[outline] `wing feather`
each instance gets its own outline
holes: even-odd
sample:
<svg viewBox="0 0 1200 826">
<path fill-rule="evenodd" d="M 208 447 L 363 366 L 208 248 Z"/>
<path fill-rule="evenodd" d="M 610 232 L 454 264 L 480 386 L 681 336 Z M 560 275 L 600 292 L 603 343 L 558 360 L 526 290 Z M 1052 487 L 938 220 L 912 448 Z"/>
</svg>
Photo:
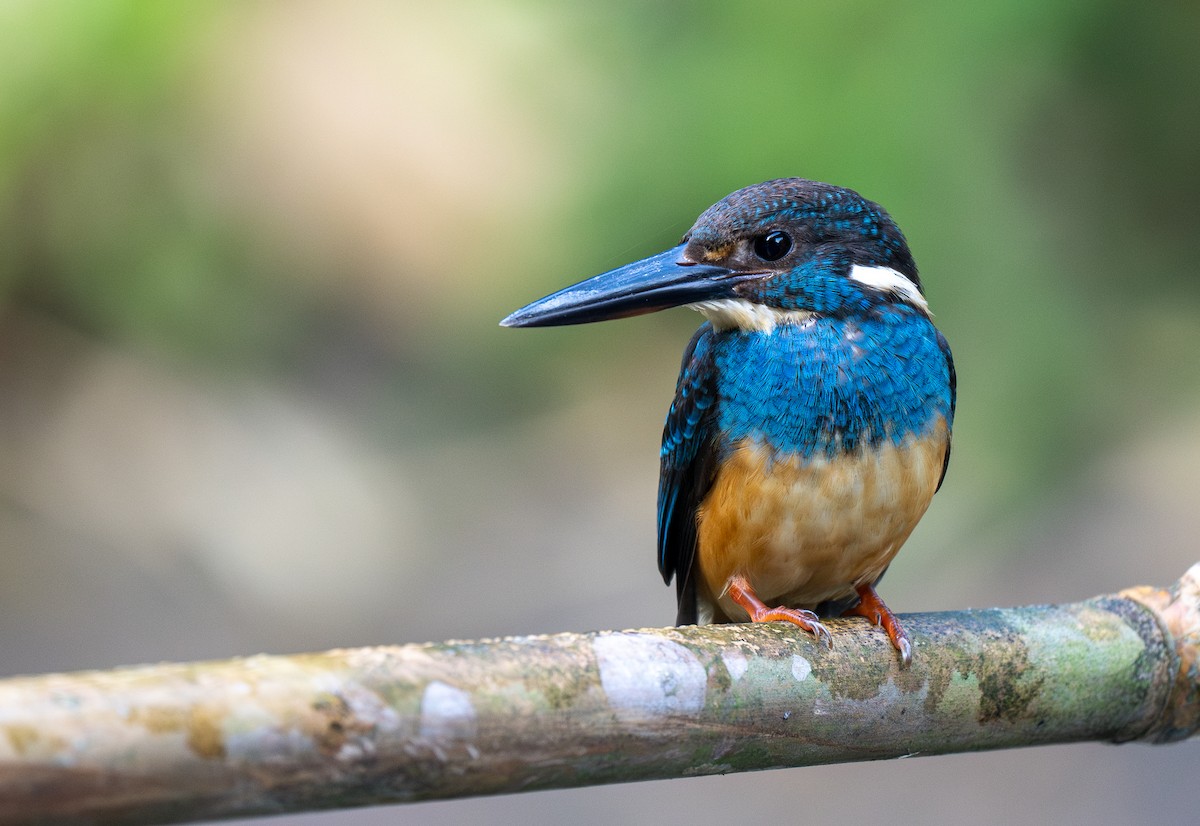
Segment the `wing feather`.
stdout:
<svg viewBox="0 0 1200 826">
<path fill-rule="evenodd" d="M 658 565 L 665 582 L 675 578 L 678 603 L 677 625 L 692 624 L 697 621 L 696 583 L 694 567 L 696 552 L 697 510 L 712 484 L 716 469 L 715 433 L 713 423 L 717 398 L 712 345 L 713 329 L 707 322 L 697 332 L 684 352 L 675 398 L 668 414 L 663 433 L 658 501 Z"/>
</svg>

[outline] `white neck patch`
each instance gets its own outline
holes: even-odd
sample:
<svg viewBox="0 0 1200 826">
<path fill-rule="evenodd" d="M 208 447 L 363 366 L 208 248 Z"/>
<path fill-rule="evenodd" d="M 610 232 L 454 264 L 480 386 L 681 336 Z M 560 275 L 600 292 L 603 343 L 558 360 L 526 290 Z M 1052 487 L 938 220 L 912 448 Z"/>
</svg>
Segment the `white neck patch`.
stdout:
<svg viewBox="0 0 1200 826">
<path fill-rule="evenodd" d="M 897 271 L 887 267 L 878 266 L 870 267 L 859 265 L 853 265 L 849 274 L 850 279 L 872 289 L 894 295 L 911 304 L 928 316 L 931 315 L 927 302 L 914 283 Z"/>
<path fill-rule="evenodd" d="M 778 325 L 787 323 L 798 324 L 808 321 L 814 316 L 813 312 L 806 310 L 785 310 L 754 303 L 743 299 L 718 299 L 686 305 L 691 309 L 698 311 L 718 330 L 737 329 L 751 331 L 771 332 Z"/>
</svg>

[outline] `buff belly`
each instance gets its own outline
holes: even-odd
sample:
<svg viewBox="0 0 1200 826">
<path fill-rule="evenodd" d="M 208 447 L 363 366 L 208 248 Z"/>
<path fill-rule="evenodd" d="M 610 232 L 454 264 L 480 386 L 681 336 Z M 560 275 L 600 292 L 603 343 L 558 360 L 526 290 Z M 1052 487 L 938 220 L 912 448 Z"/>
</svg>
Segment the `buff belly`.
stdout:
<svg viewBox="0 0 1200 826">
<path fill-rule="evenodd" d="M 900 442 L 829 456 L 780 455 L 767 446 L 743 440 L 723 464 L 698 513 L 697 553 L 701 576 L 701 621 L 746 620 L 746 613 L 725 594 L 730 576 L 745 575 L 761 600 L 770 605 L 811 608 L 826 600 L 850 596 L 858 584 L 872 583 L 881 576 L 930 504 L 940 478 L 949 437 L 946 421 L 940 419 L 923 436 L 910 435 Z"/>
</svg>

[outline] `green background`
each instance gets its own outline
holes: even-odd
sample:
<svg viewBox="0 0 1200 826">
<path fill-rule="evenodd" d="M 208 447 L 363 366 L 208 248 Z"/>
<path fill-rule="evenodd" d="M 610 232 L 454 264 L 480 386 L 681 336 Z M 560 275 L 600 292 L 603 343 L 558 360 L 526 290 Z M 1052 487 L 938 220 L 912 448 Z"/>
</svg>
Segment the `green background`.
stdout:
<svg viewBox="0 0 1200 826">
<path fill-rule="evenodd" d="M 906 232 L 960 375 L 954 454 L 945 486 L 884 582 L 883 595 L 898 612 L 1076 599 L 1138 583 L 1169 584 L 1200 556 L 1200 290 L 1195 251 L 1200 214 L 1200 99 L 1196 64 L 1200 6 L 1182 3 L 633 3 L 134 3 L 25 1 L 0 4 L 0 647 L 4 675 L 351 645 L 668 624 L 674 600 L 653 569 L 657 444 L 683 346 L 699 319 L 684 310 L 590 327 L 521 331 L 496 327 L 506 313 L 551 290 L 672 245 L 703 208 L 736 188 L 775 176 L 804 176 L 852 187 L 886 206 Z M 1195 743 L 1169 749 L 1081 746 L 543 794 L 305 818 L 306 822 L 686 822 L 763 818 L 957 822 L 1187 820 L 1194 815 Z"/>
</svg>

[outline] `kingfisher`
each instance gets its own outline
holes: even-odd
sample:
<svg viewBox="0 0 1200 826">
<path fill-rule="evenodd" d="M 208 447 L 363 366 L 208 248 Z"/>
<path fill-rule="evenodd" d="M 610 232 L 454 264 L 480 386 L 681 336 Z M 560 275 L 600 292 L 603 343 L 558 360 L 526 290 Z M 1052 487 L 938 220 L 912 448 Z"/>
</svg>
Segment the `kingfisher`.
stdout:
<svg viewBox="0 0 1200 826">
<path fill-rule="evenodd" d="M 506 328 L 566 325 L 632 316 L 684 305 L 706 318 L 687 346 L 662 438 L 658 496 L 657 565 L 667 585 L 675 578 L 679 624 L 787 621 L 833 646 L 822 617 L 860 615 L 886 632 L 904 667 L 912 662 L 912 640 L 875 588 L 941 486 L 948 464 L 956 399 L 956 374 L 948 342 L 934 324 L 913 257 L 900 229 L 884 208 L 849 189 L 799 178 L 772 180 L 735 191 L 704 211 L 676 247 L 583 281 L 527 305 L 501 321 Z"/>
</svg>

